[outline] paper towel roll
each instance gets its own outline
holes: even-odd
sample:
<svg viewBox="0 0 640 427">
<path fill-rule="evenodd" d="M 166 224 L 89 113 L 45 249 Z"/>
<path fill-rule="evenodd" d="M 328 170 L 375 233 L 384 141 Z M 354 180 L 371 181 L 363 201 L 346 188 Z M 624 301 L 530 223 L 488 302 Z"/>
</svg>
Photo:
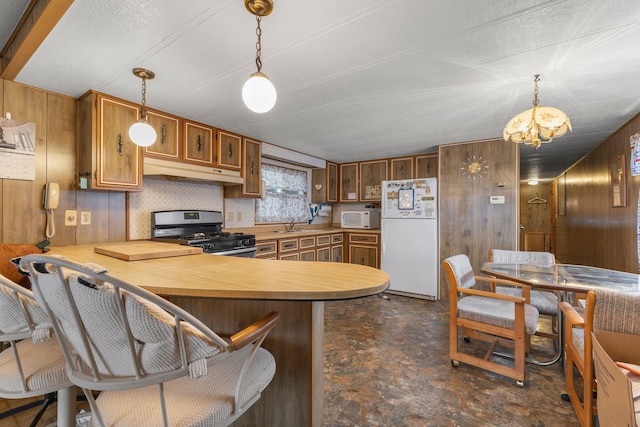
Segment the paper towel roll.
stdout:
<svg viewBox="0 0 640 427">
<path fill-rule="evenodd" d="M 318 213 L 319 216 L 329 216 L 332 210 L 332 206 L 330 205 L 322 205 L 319 210 Z"/>
</svg>

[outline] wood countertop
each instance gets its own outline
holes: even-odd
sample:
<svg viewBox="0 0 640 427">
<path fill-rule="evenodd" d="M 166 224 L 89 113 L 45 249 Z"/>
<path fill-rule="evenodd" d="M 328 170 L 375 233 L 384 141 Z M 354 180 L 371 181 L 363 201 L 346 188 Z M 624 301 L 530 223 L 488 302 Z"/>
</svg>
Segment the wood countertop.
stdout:
<svg viewBox="0 0 640 427">
<path fill-rule="evenodd" d="M 323 262 L 302 262 L 254 259 L 200 254 L 134 261 L 127 261 L 94 252 L 95 244 L 51 248 L 49 254 L 63 256 L 71 260 L 84 263 L 91 262 L 103 266 L 113 275 L 160 295 L 263 300 L 288 300 L 317 301 L 347 299 L 373 295 L 386 290 L 389 285 L 389 275 L 375 268 L 352 264 Z M 271 233 L 277 235 L 295 233 Z"/>
</svg>

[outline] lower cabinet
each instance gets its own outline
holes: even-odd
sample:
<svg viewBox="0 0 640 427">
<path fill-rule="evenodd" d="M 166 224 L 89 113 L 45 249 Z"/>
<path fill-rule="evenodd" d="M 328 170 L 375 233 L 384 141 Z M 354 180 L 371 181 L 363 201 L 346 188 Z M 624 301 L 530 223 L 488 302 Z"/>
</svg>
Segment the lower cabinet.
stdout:
<svg viewBox="0 0 640 427">
<path fill-rule="evenodd" d="M 380 268 L 379 243 L 379 234 L 368 234 L 348 233 L 348 247 L 349 263 L 364 265 L 376 268 Z"/>
<path fill-rule="evenodd" d="M 278 259 L 283 260 L 299 261 L 299 246 L 297 238 L 291 238 L 289 239 L 282 239 L 278 240 Z"/>
<path fill-rule="evenodd" d="M 273 259 L 297 261 L 344 262 L 344 233 L 319 234 L 317 235 L 292 238 L 287 238 L 265 241 L 260 241 L 256 244 L 257 248 L 256 257 L 263 259 Z"/>
<path fill-rule="evenodd" d="M 256 246 L 256 258 L 265 259 L 277 259 L 277 240 L 272 241 L 257 242 Z"/>
</svg>

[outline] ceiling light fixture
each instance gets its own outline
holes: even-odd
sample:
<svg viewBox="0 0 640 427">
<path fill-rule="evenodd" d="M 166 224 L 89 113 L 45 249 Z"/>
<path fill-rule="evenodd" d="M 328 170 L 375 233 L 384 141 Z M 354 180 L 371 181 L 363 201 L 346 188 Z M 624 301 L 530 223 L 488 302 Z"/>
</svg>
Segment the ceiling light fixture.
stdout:
<svg viewBox="0 0 640 427">
<path fill-rule="evenodd" d="M 538 180 L 534 179 L 530 179 L 528 182 L 529 185 L 536 185 L 540 182 Z"/>
<path fill-rule="evenodd" d="M 256 35 L 257 33 L 256 54 L 256 60 L 257 72 L 253 73 L 243 86 L 242 91 L 242 97 L 245 104 L 249 109 L 257 113 L 264 113 L 270 111 L 276 103 L 277 97 L 276 89 L 270 81 L 268 76 L 261 72 L 262 65 L 261 58 L 261 36 L 262 32 L 260 24 L 263 16 L 269 15 L 273 9 L 273 0 L 245 0 L 245 6 L 249 12 L 256 16 L 257 24 Z"/>
<path fill-rule="evenodd" d="M 524 143 L 538 149 L 541 143 L 546 143 L 551 142 L 554 137 L 561 137 L 569 130 L 571 130 L 571 126 L 568 116 L 562 111 L 553 107 L 539 107 L 538 92 L 539 73 L 534 76 L 534 93 L 533 108 L 525 111 L 512 118 L 507 124 L 504 129 L 503 135 L 505 142 L 510 140 L 516 143 Z"/>
<path fill-rule="evenodd" d="M 157 136 L 155 129 L 147 122 L 147 111 L 145 106 L 146 102 L 146 80 L 155 78 L 155 74 L 149 70 L 141 68 L 135 68 L 132 70 L 134 75 L 142 79 L 142 95 L 140 119 L 129 128 L 129 138 L 137 145 L 144 147 L 152 145 L 156 140 Z"/>
</svg>

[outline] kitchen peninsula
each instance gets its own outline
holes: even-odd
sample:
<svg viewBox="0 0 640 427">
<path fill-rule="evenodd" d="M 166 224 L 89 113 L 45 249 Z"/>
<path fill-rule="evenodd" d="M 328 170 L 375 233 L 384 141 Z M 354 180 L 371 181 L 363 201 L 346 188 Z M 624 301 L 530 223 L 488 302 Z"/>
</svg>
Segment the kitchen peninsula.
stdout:
<svg viewBox="0 0 640 427">
<path fill-rule="evenodd" d="M 83 263 L 90 262 L 103 266 L 112 274 L 164 297 L 193 314 L 218 333 L 231 334 L 271 311 L 280 312 L 280 323 L 265 340 L 264 345 L 276 358 L 276 375 L 257 403 L 233 425 L 235 426 L 323 426 L 323 371 L 324 301 L 363 297 L 383 292 L 389 285 L 389 276 L 380 270 L 364 266 L 342 263 L 298 262 L 252 259 L 199 254 L 134 261 L 126 261 L 94 252 L 94 245 L 54 247 L 50 253 Z"/>
</svg>

